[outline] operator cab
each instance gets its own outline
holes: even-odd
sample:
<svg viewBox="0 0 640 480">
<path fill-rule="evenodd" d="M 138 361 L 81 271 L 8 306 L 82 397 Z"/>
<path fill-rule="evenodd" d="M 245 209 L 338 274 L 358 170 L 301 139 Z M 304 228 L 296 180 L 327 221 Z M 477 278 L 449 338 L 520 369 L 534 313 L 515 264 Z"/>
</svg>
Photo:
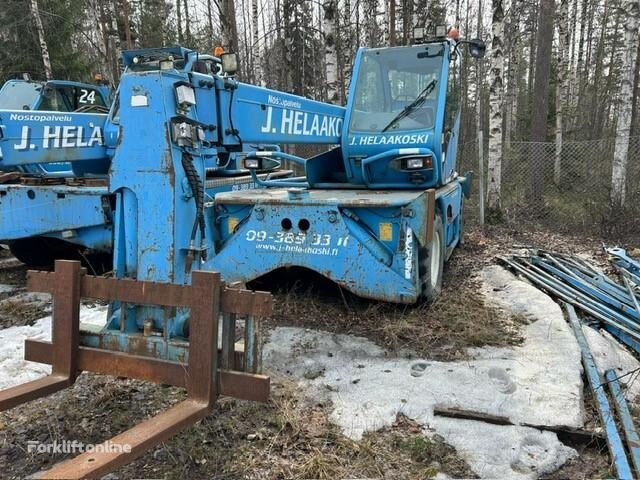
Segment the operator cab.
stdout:
<svg viewBox="0 0 640 480">
<path fill-rule="evenodd" d="M 78 84 L 74 82 L 54 81 L 42 82 L 27 80 L 8 80 L 0 90 L 0 109 L 11 110 L 29 110 L 63 112 L 74 112 L 91 111 L 105 114 L 108 109 L 108 94 L 105 88 L 86 84 Z"/>
<path fill-rule="evenodd" d="M 361 49 L 358 53 L 350 94 L 342 143 L 346 172 L 351 183 L 365 185 L 371 188 L 432 188 L 442 184 L 454 174 L 455 164 L 446 162 L 446 157 L 454 159 L 459 121 L 459 59 L 455 41 L 445 39 L 419 45 L 370 49 Z"/>
<path fill-rule="evenodd" d="M 350 120 L 349 129 L 350 133 L 370 133 L 374 134 L 404 132 L 419 130 L 432 130 L 435 126 L 435 113 L 438 95 L 437 87 L 442 68 L 443 45 L 437 45 L 432 47 L 387 48 L 364 51 L 362 55 L 358 78 L 356 83 L 353 110 Z M 424 99 L 406 115 L 398 115 L 421 95 Z"/>
</svg>

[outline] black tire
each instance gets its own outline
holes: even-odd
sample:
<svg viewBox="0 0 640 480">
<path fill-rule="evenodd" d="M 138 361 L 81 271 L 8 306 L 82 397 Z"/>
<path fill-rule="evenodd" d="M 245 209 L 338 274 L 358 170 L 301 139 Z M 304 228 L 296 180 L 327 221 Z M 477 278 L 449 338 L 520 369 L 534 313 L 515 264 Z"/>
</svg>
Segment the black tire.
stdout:
<svg viewBox="0 0 640 480">
<path fill-rule="evenodd" d="M 21 262 L 30 267 L 48 268 L 52 267 L 57 256 L 58 252 L 48 247 L 46 239 L 36 237 L 17 240 L 9 244 L 9 248 L 12 254 Z"/>
<path fill-rule="evenodd" d="M 77 245 L 57 239 L 42 237 L 33 237 L 14 241 L 9 244 L 9 248 L 12 254 L 20 261 L 30 267 L 45 268 L 49 268 L 53 267 L 56 259 L 75 260 L 81 261 L 91 274 L 101 274 L 112 269 L 112 260 L 110 254 L 94 252 L 88 252 L 84 255 L 80 252 L 84 249 Z"/>
<path fill-rule="evenodd" d="M 464 247 L 465 243 L 465 222 L 466 224 L 464 212 L 465 202 L 464 194 L 462 197 L 460 213 L 460 224 L 459 245 Z"/>
<path fill-rule="evenodd" d="M 435 299 L 440 293 L 442 289 L 442 280 L 445 254 L 446 256 L 445 246 L 444 229 L 440 214 L 436 212 L 433 231 L 433 238 L 431 243 L 425 247 L 420 248 L 419 257 L 419 268 L 421 287 L 421 297 L 423 301 L 429 302 Z M 432 276 L 432 272 L 435 267 L 436 270 Z M 435 260 L 433 260 L 435 254 Z"/>
</svg>

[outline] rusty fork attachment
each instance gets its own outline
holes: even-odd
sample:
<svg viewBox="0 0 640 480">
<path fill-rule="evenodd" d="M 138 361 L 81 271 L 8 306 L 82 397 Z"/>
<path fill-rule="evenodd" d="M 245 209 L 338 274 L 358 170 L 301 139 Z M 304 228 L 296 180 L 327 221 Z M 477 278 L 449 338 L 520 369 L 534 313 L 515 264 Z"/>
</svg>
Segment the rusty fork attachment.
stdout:
<svg viewBox="0 0 640 480">
<path fill-rule="evenodd" d="M 81 371 L 133 378 L 187 388 L 188 396 L 184 401 L 116 436 L 94 449 L 37 474 L 34 478 L 93 478 L 102 476 L 142 455 L 148 450 L 210 414 L 218 395 L 265 402 L 270 392 L 270 377 L 258 374 L 260 359 L 258 318 L 271 314 L 273 297 L 268 293 L 226 288 L 216 272 L 193 271 L 191 286 L 87 276 L 79 262 L 57 260 L 54 272 L 29 272 L 27 284 L 30 290 L 51 293 L 53 297 L 52 342 L 25 340 L 25 360 L 52 364 L 52 373 L 46 377 L 0 391 L 0 412 L 72 386 Z M 80 345 L 79 314 L 81 297 L 164 307 L 185 307 L 190 309 L 188 360 L 184 362 L 161 359 Z M 235 315 L 245 315 L 252 320 L 245 329 L 244 353 L 235 351 Z M 222 349 L 218 349 L 219 317 L 222 317 Z"/>
</svg>

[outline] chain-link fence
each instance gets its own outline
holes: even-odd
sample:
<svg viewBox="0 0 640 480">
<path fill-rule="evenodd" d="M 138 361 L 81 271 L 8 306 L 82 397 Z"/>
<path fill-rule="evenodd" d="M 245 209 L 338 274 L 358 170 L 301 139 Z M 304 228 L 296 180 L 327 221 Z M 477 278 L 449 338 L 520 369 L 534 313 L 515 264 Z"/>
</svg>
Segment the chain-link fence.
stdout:
<svg viewBox="0 0 640 480">
<path fill-rule="evenodd" d="M 623 209 L 612 209 L 610 200 L 612 163 L 615 143 L 615 138 L 586 141 L 565 141 L 558 155 L 558 150 L 554 142 L 513 142 L 504 144 L 501 180 L 501 206 L 502 218 L 493 218 L 487 209 L 486 221 L 499 220 L 520 228 L 580 232 L 601 235 L 626 235 L 640 232 L 640 137 L 631 137 L 629 147 L 627 168 L 626 201 Z M 459 145 L 458 168 L 460 172 L 474 171 L 473 196 L 465 207 L 466 219 L 472 223 L 478 223 L 480 219 L 479 145 L 477 139 Z M 485 141 L 483 153 L 484 163 L 484 177 L 487 178 L 487 146 Z"/>
</svg>

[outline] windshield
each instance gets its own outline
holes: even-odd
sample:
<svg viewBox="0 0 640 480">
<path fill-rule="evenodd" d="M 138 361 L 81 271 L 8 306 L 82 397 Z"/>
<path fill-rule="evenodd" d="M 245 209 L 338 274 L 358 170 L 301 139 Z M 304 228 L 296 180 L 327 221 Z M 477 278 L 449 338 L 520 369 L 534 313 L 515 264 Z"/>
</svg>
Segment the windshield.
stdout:
<svg viewBox="0 0 640 480">
<path fill-rule="evenodd" d="M 20 81 L 9 81 L 4 85 L 0 91 L 0 109 L 15 110 L 30 109 L 35 101 L 39 97 L 42 87 L 40 84 L 36 83 Z"/>
<path fill-rule="evenodd" d="M 350 122 L 350 130 L 364 132 L 387 132 L 430 129 L 434 127 L 438 90 L 443 60 L 444 48 L 442 44 L 434 44 L 411 47 L 369 50 L 363 53 L 354 95 L 354 106 Z M 399 114 L 406 109 L 405 114 Z"/>
</svg>

